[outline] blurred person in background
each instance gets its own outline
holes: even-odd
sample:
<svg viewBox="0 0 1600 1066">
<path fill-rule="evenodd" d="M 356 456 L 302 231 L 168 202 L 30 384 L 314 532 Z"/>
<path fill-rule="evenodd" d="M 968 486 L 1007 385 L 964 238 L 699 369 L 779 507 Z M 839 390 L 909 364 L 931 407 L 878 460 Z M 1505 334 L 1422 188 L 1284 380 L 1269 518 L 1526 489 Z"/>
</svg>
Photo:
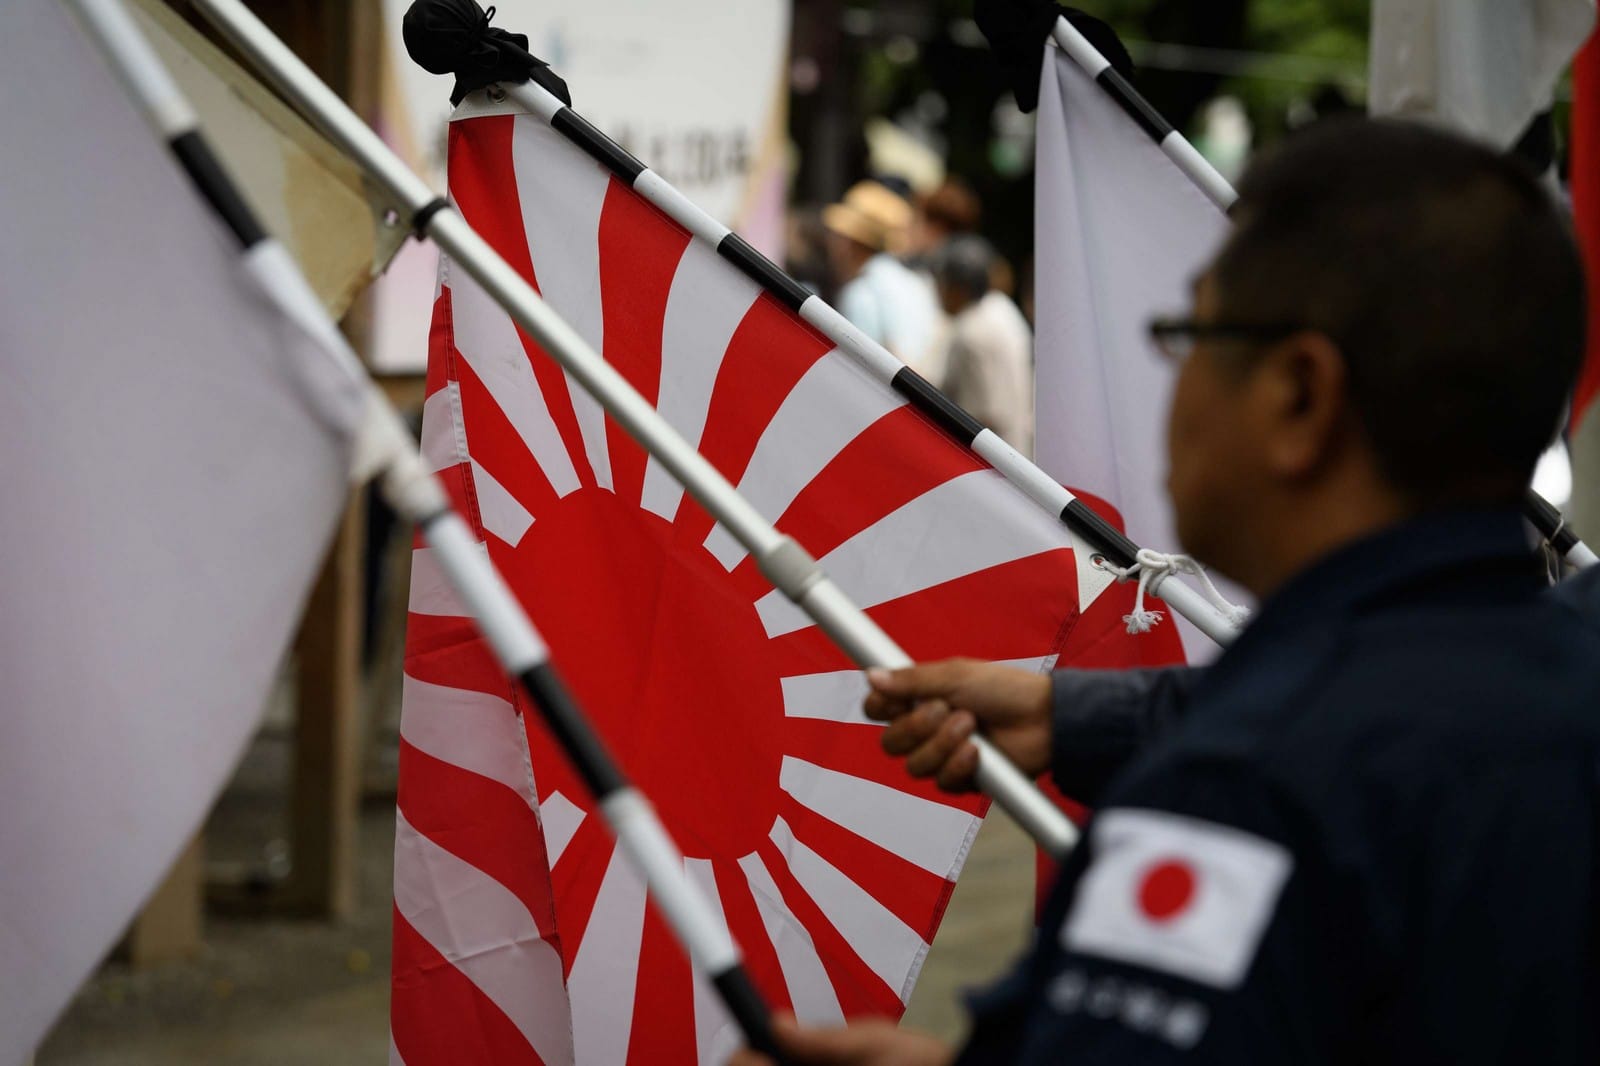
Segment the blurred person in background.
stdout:
<svg viewBox="0 0 1600 1066">
<path fill-rule="evenodd" d="M 914 213 L 909 203 L 879 181 L 862 181 L 851 187 L 842 201 L 825 207 L 821 220 L 828 233 L 828 256 L 838 290 L 836 307 L 846 319 L 938 387 L 944 384 L 943 318 L 930 285 L 892 253 L 904 246 Z"/>
<path fill-rule="evenodd" d="M 932 258 L 939 247 L 953 236 L 978 233 L 982 215 L 981 202 L 971 188 L 959 178 L 948 177 L 935 189 L 917 199 L 904 259 L 914 269 L 930 271 Z"/>
<path fill-rule="evenodd" d="M 932 255 L 931 266 L 941 304 L 951 319 L 947 351 L 945 392 L 954 400 L 1024 455 L 1031 455 L 1033 429 L 1032 334 L 1025 319 L 1010 298 L 990 285 L 999 257 L 984 238 L 965 233 L 949 238 Z"/>
</svg>

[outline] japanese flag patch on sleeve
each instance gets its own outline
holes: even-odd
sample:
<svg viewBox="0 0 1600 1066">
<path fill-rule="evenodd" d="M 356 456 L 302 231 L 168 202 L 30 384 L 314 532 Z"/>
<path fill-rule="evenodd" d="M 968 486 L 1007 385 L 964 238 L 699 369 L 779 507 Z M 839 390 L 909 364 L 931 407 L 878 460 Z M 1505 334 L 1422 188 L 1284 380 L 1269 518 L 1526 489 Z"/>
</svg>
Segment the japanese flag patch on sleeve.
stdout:
<svg viewBox="0 0 1600 1066">
<path fill-rule="evenodd" d="M 1060 936 L 1066 950 L 1144 967 L 1222 989 L 1237 987 L 1247 972 L 1294 863 L 1289 852 L 1277 843 L 1234 828 L 1194 818 L 1154 810 L 1109 809 L 1095 819 L 1092 836 L 1093 855 Z"/>
</svg>

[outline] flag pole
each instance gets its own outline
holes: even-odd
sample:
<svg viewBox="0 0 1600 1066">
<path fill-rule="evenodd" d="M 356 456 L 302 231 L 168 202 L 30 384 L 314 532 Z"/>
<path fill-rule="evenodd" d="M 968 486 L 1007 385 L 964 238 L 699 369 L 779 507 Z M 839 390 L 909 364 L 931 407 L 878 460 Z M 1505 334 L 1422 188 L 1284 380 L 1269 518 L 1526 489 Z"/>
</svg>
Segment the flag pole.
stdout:
<svg viewBox="0 0 1600 1066">
<path fill-rule="evenodd" d="M 286 251 L 263 228 L 210 147 L 193 110 L 119 0 L 72 0 L 82 23 L 199 192 L 237 241 L 245 267 L 267 298 L 292 322 L 307 330 L 320 347 L 365 392 L 368 408 L 358 444 L 357 475 L 381 472 L 384 494 L 400 513 L 415 523 L 439 560 L 442 571 L 476 621 L 502 668 L 522 685 L 597 802 L 603 816 L 673 930 L 719 994 L 750 1046 L 780 1061 L 768 1009 L 743 966 L 740 953 L 712 903 L 684 876 L 684 858 L 642 792 L 629 782 L 550 662 L 549 649 L 424 462 L 408 429 L 368 375 Z"/>
<path fill-rule="evenodd" d="M 778 531 L 617 372 L 541 299 L 529 284 L 475 232 L 447 200 L 435 194 L 397 155 L 238 0 L 196 0 L 196 7 L 303 113 L 364 169 L 410 218 L 413 230 L 432 239 L 484 289 L 535 342 L 539 344 L 749 552 L 763 576 L 813 620 L 829 639 L 859 666 L 901 668 L 912 660 L 862 609 L 851 601 L 797 542 Z M 1031 780 L 986 739 L 973 736 L 979 755 L 976 783 L 1052 856 L 1064 856 L 1077 841 L 1077 828 Z"/>
<path fill-rule="evenodd" d="M 1230 182 L 1133 86 L 1087 38 L 1062 16 L 1052 29 L 1051 40 L 1081 68 L 1157 145 L 1163 153 L 1225 214 L 1238 197 Z M 1559 509 L 1530 488 L 1523 502 L 1523 515 L 1567 565 L 1583 570 L 1600 562 L 1600 558 L 1571 530 Z"/>
</svg>

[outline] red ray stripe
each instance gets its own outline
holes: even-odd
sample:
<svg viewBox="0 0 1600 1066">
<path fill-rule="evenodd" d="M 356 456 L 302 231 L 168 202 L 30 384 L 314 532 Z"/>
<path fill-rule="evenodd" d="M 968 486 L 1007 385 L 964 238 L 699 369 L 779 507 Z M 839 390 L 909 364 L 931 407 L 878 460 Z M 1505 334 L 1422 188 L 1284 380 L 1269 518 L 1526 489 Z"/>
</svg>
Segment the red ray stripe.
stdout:
<svg viewBox="0 0 1600 1066">
<path fill-rule="evenodd" d="M 825 768 L 883 784 L 909 794 L 974 814 L 983 812 L 986 799 L 976 795 L 956 796 L 941 791 L 933 781 L 915 779 L 905 770 L 903 760 L 889 756 L 880 746 L 881 730 L 872 726 L 846 724 L 817 719 L 789 718 L 784 724 L 784 749 L 786 753 Z"/>
<path fill-rule="evenodd" d="M 469 453 L 536 518 L 549 512 L 559 498 L 542 469 L 535 460 L 526 443 L 465 359 L 455 358 L 452 366 L 459 384 Z M 474 509 L 475 528 L 482 529 Z"/>
<path fill-rule="evenodd" d="M 1061 548 L 1001 564 L 872 607 L 865 612 L 916 661 L 929 661 L 956 656 L 1003 660 L 1057 654 L 1065 644 L 1077 619 L 1076 569 L 1071 549 Z M 772 645 L 783 675 L 849 669 L 852 663 L 814 626 L 775 638 Z"/>
<path fill-rule="evenodd" d="M 453 336 L 453 319 L 448 287 L 442 287 L 440 294 L 435 300 L 430 325 L 429 342 L 424 394 L 427 399 L 444 387 L 449 379 L 448 354 L 452 349 L 451 340 Z"/>
<path fill-rule="evenodd" d="M 600 818 L 592 815 L 583 820 L 551 876 L 564 972 L 568 977 L 587 930 L 603 878 L 615 848 L 615 842 Z"/>
<path fill-rule="evenodd" d="M 647 905 L 641 945 L 632 1024 L 626 1061 L 629 1066 L 660 1066 L 664 1063 L 696 1062 L 696 1040 L 691 966 L 684 950 L 655 908 Z"/>
<path fill-rule="evenodd" d="M 814 556 L 819 558 L 887 515 L 954 477 L 984 468 L 981 460 L 940 433 L 916 410 L 905 405 L 884 416 L 844 447 L 796 497 L 775 525 L 796 539 Z M 736 585 L 754 600 L 772 588 L 748 556 L 732 572 Z"/>
<path fill-rule="evenodd" d="M 919 931 L 925 939 L 932 939 L 954 884 L 811 811 L 785 792 L 780 813 L 798 838 L 831 862 L 909 926 Z"/>
<path fill-rule="evenodd" d="M 737 484 L 760 437 L 791 390 L 808 369 L 834 346 L 829 340 L 799 320 L 765 292 L 758 297 L 733 334 L 715 380 L 699 451 L 731 482 Z M 683 536 L 701 542 L 714 524 L 708 514 L 687 495 L 675 521 Z"/>
<path fill-rule="evenodd" d="M 507 700 L 511 699 L 512 685 L 479 635 L 474 623 L 468 618 L 412 614 L 407 615 L 407 647 L 404 662 L 404 672 L 419 681 L 492 695 Z"/>
<path fill-rule="evenodd" d="M 503 784 L 438 759 L 402 740 L 400 744 L 400 788 L 397 801 L 407 821 L 428 839 L 501 884 L 522 902 L 547 940 L 555 930 L 555 912 L 543 837 L 537 817 L 521 796 Z"/>
<path fill-rule="evenodd" d="M 757 849 L 779 889 L 785 904 L 810 934 L 846 1017 L 879 1016 L 897 1018 L 905 1011 L 896 989 L 892 989 L 864 963 L 792 875 L 782 854 L 769 839 Z"/>
<path fill-rule="evenodd" d="M 393 940 L 391 1028 L 396 1047 L 409 1066 L 545 1066 L 512 1021 L 475 985 L 412 927 L 396 908 L 393 914 Z"/>
<path fill-rule="evenodd" d="M 458 463 L 438 470 L 436 475 L 442 483 L 454 509 L 461 514 L 475 532 L 481 535 L 481 523 L 475 495 L 471 487 L 470 464 Z M 419 529 L 414 536 L 414 547 L 427 547 L 426 540 Z"/>
<path fill-rule="evenodd" d="M 769 1006 L 775 1010 L 793 1011 L 793 1006 L 776 953 L 762 921 L 744 872 L 733 860 L 713 860 L 713 871 L 729 930 L 742 955 L 745 969 Z"/>
<path fill-rule="evenodd" d="M 528 248 L 513 163 L 514 116 L 494 116 L 449 123 L 449 185 L 453 201 L 469 223 L 522 277 L 537 289 L 538 283 Z M 562 368 L 519 329 L 522 342 L 548 407 L 583 485 L 595 484 Z"/>
<path fill-rule="evenodd" d="M 661 375 L 663 321 L 673 276 L 690 239 L 689 233 L 613 177 L 609 184 L 600 220 L 599 253 L 605 358 L 654 406 L 657 402 Z M 646 454 L 621 427 L 608 417 L 606 427 L 615 494 L 635 504 L 641 497 Z"/>
<path fill-rule="evenodd" d="M 849 444 L 802 491 L 780 519 L 779 526 L 801 541 L 818 558 L 885 516 L 953 478 L 985 468 L 981 458 L 947 438 L 914 409 L 906 405 L 884 416 Z"/>
<path fill-rule="evenodd" d="M 1137 588 L 1134 582 L 1110 585 L 1087 609 L 1073 628 L 1069 638 L 1062 650 L 1058 665 L 1062 667 L 1107 668 L 1165 665 L 1184 662 L 1184 649 L 1170 609 L 1159 599 L 1146 596 L 1145 609 L 1167 612 L 1164 620 L 1149 632 L 1135 636 L 1127 634 L 1124 617 L 1133 610 Z"/>
</svg>

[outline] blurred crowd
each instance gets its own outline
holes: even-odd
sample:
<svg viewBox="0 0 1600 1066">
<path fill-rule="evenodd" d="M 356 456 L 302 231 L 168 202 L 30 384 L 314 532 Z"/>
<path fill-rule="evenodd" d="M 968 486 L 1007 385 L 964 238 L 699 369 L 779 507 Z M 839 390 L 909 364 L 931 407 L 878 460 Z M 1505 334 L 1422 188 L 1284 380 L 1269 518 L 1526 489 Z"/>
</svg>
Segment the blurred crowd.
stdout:
<svg viewBox="0 0 1600 1066">
<path fill-rule="evenodd" d="M 1033 340 L 1027 295 L 1018 292 L 1016 271 L 981 234 L 983 207 L 977 195 L 960 178 L 948 177 L 933 189 L 918 193 L 902 180 L 882 175 L 855 183 L 836 203 L 794 217 L 789 240 L 791 272 L 824 294 L 845 317 L 1025 455 L 1031 455 L 1033 434 Z"/>
</svg>

